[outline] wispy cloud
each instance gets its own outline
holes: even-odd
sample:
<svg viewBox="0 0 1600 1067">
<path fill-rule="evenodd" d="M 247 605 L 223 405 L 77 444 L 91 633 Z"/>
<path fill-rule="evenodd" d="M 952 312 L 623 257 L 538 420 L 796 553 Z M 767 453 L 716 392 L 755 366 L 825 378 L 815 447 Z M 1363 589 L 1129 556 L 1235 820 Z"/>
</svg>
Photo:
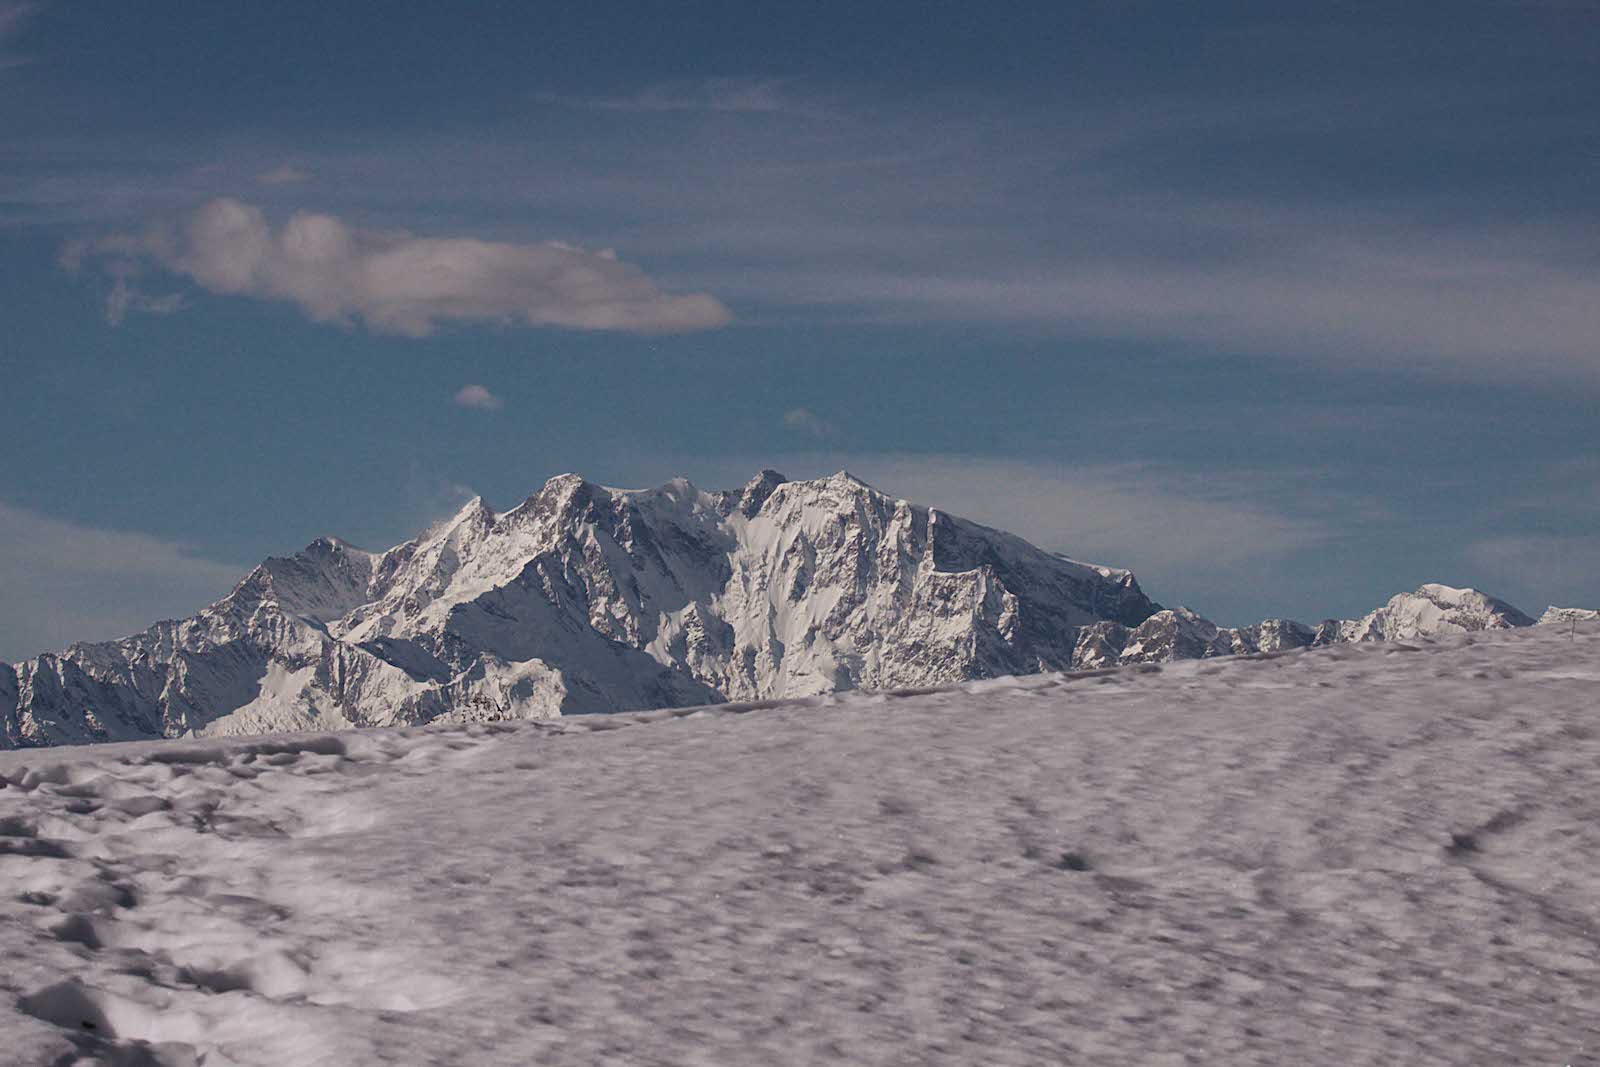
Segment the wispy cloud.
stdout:
<svg viewBox="0 0 1600 1067">
<path fill-rule="evenodd" d="M 544 94 L 539 98 L 548 103 L 624 112 L 686 112 L 823 114 L 823 109 L 813 101 L 802 100 L 793 91 L 793 79 L 710 78 L 659 83 L 624 95 L 578 97 Z"/>
<path fill-rule="evenodd" d="M 315 321 L 347 324 L 358 318 L 374 331 L 418 337 L 431 333 L 440 322 L 486 322 L 649 333 L 700 330 L 724 325 L 731 315 L 718 300 L 706 294 L 664 294 L 639 268 L 620 262 L 611 251 L 593 252 L 558 243 L 508 243 L 467 237 L 439 238 L 357 229 L 330 215 L 298 211 L 275 231 L 260 208 L 225 197 L 205 204 L 178 226 L 153 226 L 140 233 L 112 235 L 68 246 L 61 259 L 70 269 L 92 260 L 116 273 L 148 264 L 187 277 L 209 292 L 292 302 Z"/>
<path fill-rule="evenodd" d="M 984 102 L 951 100 L 916 110 L 865 104 L 805 133 L 708 122 L 681 145 L 655 147 L 637 176 L 609 174 L 563 185 L 612 197 L 661 221 L 634 238 L 694 259 L 680 274 L 687 282 L 784 316 L 837 318 L 840 314 L 891 324 L 949 323 L 1006 327 L 1070 337 L 1184 344 L 1210 352 L 1495 378 L 1600 380 L 1600 271 L 1592 254 L 1595 217 L 1555 202 L 1509 211 L 1503 190 L 1473 193 L 1471 173 L 1455 172 L 1436 191 L 1373 194 L 1299 189 L 1287 180 L 1272 188 L 1231 191 L 1221 182 L 1183 178 L 1181 160 L 1219 145 L 1296 143 L 1314 135 L 1321 153 L 1394 135 L 1370 126 L 1374 113 L 1425 131 L 1442 123 L 1437 97 L 1421 90 L 1357 100 L 1304 98 L 1251 106 L 1232 100 L 1152 100 L 1114 107 L 1022 109 L 998 119 Z M 1488 102 L 1455 97 L 1452 108 L 1485 110 Z M 571 195 L 541 186 L 541 199 Z"/>
<path fill-rule="evenodd" d="M 117 276 L 107 297 L 105 313 L 107 322 L 113 325 L 121 325 L 130 310 L 155 315 L 168 315 L 183 310 L 188 304 L 180 292 L 157 295 L 148 294 L 137 288 L 125 276 Z"/>
<path fill-rule="evenodd" d="M 817 438 L 827 438 L 835 432 L 835 426 L 805 407 L 797 407 L 785 411 L 782 418 L 785 425 L 793 429 L 799 430 Z"/>
<path fill-rule="evenodd" d="M 159 619 L 183 616 L 226 594 L 248 569 L 201 558 L 183 545 L 145 534 L 94 528 L 0 502 L 0 589 L 4 590 L 4 611 L 0 613 L 0 658 L 10 662 L 78 640 L 108 639 L 139 631 Z"/>
<path fill-rule="evenodd" d="M 1349 144 L 1369 152 L 1408 129 L 1424 142 L 1434 129 L 1540 147 L 1527 123 L 1479 121 L 1496 101 L 1460 93 L 1374 91 L 1370 97 L 1287 97 L 1270 101 L 1152 98 L 1113 105 L 947 98 L 911 106 L 857 94 L 834 99 L 828 123 L 750 123 L 745 115 L 808 108 L 803 92 L 783 80 L 730 80 L 668 84 L 574 103 L 611 112 L 584 126 L 582 151 L 549 151 L 571 132 L 548 108 L 516 127 L 334 154 L 253 148 L 260 161 L 291 157 L 308 172 L 339 176 L 326 193 L 341 210 L 370 213 L 372 197 L 458 230 L 490 216 L 521 227 L 533 216 L 592 248 L 625 241 L 632 254 L 670 265 L 673 282 L 750 308 L 746 319 L 939 323 L 1168 345 L 1362 370 L 1378 367 L 1504 380 L 1600 382 L 1600 275 L 1592 251 L 1599 218 L 1579 204 L 1507 197 L 1504 187 L 1474 187 L 1476 169 L 1456 166 L 1436 187 L 1388 189 L 1364 178 L 1334 189 L 1316 164 Z M 12 210 L 50 215 L 170 197 L 173 181 L 150 181 L 147 188 L 109 177 L 18 185 Z M 1269 163 L 1238 163 L 1238 177 L 1262 184 L 1236 188 L 1216 176 L 1217 146 L 1245 145 Z M 694 111 L 694 122 L 661 124 L 658 112 Z M 382 310 L 346 300 L 334 318 Z M 1515 147 L 1485 143 L 1503 166 Z M 521 317 L 493 299 L 490 316 Z M 691 318 L 701 322 L 719 317 L 704 303 Z M 1266 184 L 1255 169 L 1281 167 Z M 519 231 L 506 243 L 537 244 Z"/>
<path fill-rule="evenodd" d="M 818 302 L 890 309 L 900 321 L 953 321 L 1014 323 L 1098 338 L 1179 341 L 1255 353 L 1416 367 L 1464 363 L 1521 375 L 1538 359 L 1600 376 L 1600 353 L 1591 340 L 1600 333 L 1600 274 L 1572 261 L 1560 240 L 1540 250 L 1509 248 L 1505 236 L 1487 232 L 1457 240 L 1395 226 L 1395 236 L 1357 235 L 1339 247 L 1300 245 L 1292 256 L 1269 253 L 1227 261 L 1117 263 L 1087 257 L 1024 273 L 998 263 L 988 275 L 951 263 L 947 275 L 908 270 L 851 275 L 848 271 L 807 278 L 782 290 Z"/>
<path fill-rule="evenodd" d="M 278 186 L 302 183 L 308 180 L 310 176 L 307 171 L 288 164 L 283 164 L 257 174 L 255 180 L 258 184 L 270 186 Z"/>
<path fill-rule="evenodd" d="M 488 411 L 496 411 L 502 409 L 504 405 L 503 400 L 481 384 L 469 384 L 464 386 L 454 394 L 453 401 L 455 405 L 466 408 Z"/>
</svg>

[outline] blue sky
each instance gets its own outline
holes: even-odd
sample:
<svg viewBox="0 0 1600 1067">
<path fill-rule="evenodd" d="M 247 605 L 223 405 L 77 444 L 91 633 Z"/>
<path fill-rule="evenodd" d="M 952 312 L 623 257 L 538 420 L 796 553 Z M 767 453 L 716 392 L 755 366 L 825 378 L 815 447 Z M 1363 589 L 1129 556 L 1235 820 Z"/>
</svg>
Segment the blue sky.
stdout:
<svg viewBox="0 0 1600 1067">
<path fill-rule="evenodd" d="M 257 560 L 330 532 L 373 547 L 399 542 L 476 492 L 503 509 L 568 469 L 612 485 L 650 485 L 680 474 L 709 487 L 739 484 L 762 465 L 805 477 L 846 467 L 886 490 L 1013 530 L 1046 547 L 1134 569 L 1151 595 L 1227 622 L 1356 614 L 1426 580 L 1481 587 L 1536 613 L 1548 602 L 1600 605 L 1600 66 L 1600 3 L 1468 0 L 1458 4 L 760 4 L 0 3 L 0 373 L 7 421 L 0 442 L 0 659 L 121 633 L 202 606 Z"/>
</svg>

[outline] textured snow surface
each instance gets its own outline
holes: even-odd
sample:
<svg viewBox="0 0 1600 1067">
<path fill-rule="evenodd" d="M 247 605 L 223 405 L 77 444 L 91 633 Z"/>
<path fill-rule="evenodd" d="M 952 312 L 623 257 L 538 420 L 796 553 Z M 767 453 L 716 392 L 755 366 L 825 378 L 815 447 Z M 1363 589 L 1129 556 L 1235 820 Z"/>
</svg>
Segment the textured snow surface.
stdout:
<svg viewBox="0 0 1600 1067">
<path fill-rule="evenodd" d="M 1600 1045 L 1600 625 L 1580 621 L 1574 631 L 1546 627 L 978 683 L 950 690 L 535 721 L 67 748 L 0 754 L 0 1059 L 7 1064 L 1043 1064 L 1590 1064 Z"/>
</svg>

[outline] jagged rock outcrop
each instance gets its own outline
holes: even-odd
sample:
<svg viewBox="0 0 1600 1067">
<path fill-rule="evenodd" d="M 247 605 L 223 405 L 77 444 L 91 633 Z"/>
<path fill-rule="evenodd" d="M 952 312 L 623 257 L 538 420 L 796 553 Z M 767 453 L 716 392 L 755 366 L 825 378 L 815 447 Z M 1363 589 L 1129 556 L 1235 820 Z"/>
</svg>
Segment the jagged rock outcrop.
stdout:
<svg viewBox="0 0 1600 1067">
<path fill-rule="evenodd" d="M 379 554 L 323 538 L 294 556 L 266 560 L 220 601 L 190 619 L 163 623 L 123 641 L 79 645 L 0 670 L 0 744 L 7 747 L 171 736 L 556 715 L 814 694 L 840 689 L 912 686 L 1071 667 L 1082 629 L 1100 624 L 1136 629 L 1158 611 L 1129 572 L 1079 563 L 1036 548 L 1013 536 L 885 495 L 845 473 L 798 483 L 764 470 L 739 492 L 704 492 L 681 480 L 650 490 L 622 492 L 564 474 L 503 515 L 478 500 L 416 539 Z"/>
</svg>

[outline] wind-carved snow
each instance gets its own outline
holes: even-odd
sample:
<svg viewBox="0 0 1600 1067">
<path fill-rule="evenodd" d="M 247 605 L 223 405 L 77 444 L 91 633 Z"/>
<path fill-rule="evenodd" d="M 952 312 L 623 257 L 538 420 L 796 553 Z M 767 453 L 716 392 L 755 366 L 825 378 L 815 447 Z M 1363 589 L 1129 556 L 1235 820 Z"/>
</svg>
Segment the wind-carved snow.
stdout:
<svg viewBox="0 0 1600 1067">
<path fill-rule="evenodd" d="M 0 1062 L 18 1067 L 79 1063 L 253 1067 L 259 1065 L 705 1063 L 1238 1065 L 1581 1064 L 1596 1046 L 1594 996 L 1600 969 L 1600 727 L 1595 708 L 1600 622 L 1584 622 L 972 682 L 923 694 L 858 693 L 548 720 L 77 747 L 0 754 Z"/>
</svg>

